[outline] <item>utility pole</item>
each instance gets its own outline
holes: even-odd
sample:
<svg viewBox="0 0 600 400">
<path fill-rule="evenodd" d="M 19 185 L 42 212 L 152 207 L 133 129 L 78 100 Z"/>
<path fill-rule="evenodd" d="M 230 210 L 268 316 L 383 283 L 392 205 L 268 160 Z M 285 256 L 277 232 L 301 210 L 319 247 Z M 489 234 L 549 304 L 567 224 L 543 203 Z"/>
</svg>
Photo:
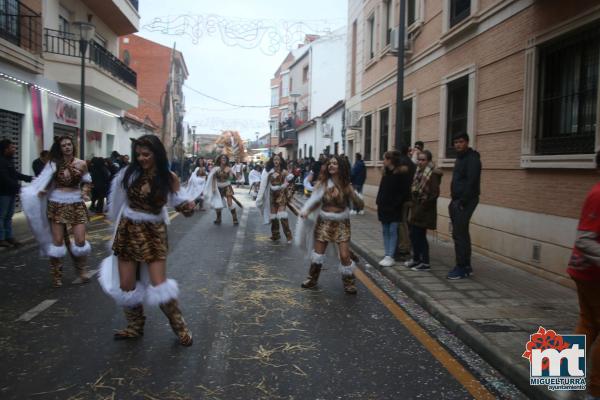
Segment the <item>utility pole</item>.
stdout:
<svg viewBox="0 0 600 400">
<path fill-rule="evenodd" d="M 404 81 L 404 66 L 405 44 L 405 32 L 406 28 L 405 23 L 405 14 L 406 0 L 400 0 L 400 7 L 398 33 L 398 41 L 397 62 L 398 66 L 397 71 L 397 83 L 396 87 L 397 91 L 396 100 L 396 114 L 395 137 L 395 148 L 399 150 L 404 143 L 404 140 L 402 136 L 403 118 L 403 103 Z"/>
</svg>

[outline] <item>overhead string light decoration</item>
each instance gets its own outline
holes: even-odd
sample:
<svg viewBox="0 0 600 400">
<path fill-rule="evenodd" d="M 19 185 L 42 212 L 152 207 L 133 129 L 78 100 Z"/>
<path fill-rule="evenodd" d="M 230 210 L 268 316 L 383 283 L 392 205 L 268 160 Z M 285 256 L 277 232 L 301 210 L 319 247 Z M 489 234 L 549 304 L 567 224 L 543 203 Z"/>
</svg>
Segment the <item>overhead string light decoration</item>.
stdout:
<svg viewBox="0 0 600 400">
<path fill-rule="evenodd" d="M 330 35 L 332 31 L 332 26 L 338 26 L 343 25 L 345 21 L 339 20 L 286 20 L 250 19 L 227 17 L 214 14 L 200 15 L 185 14 L 172 16 L 156 17 L 150 23 L 143 25 L 143 29 L 152 32 L 158 32 L 168 35 L 189 37 L 194 44 L 198 44 L 202 36 L 218 36 L 226 46 L 239 47 L 245 49 L 259 49 L 263 54 L 271 56 L 276 54 L 283 49 L 292 50 L 299 43 L 303 42 L 307 34 L 322 35 Z"/>
</svg>

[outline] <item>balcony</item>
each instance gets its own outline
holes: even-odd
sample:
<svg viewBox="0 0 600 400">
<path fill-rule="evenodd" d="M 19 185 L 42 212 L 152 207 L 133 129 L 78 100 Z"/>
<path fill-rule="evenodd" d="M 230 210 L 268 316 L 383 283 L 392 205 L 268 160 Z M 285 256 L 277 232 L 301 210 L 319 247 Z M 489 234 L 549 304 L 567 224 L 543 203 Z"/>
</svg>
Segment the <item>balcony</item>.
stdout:
<svg viewBox="0 0 600 400">
<path fill-rule="evenodd" d="M 5 40 L 0 40 L 0 54 L 10 62 L 19 65 L 32 72 L 37 73 L 41 73 L 43 69 L 43 65 L 38 56 L 41 50 L 41 15 L 24 4 L 16 0 L 5 2 L 0 10 L 0 38 Z"/>
<path fill-rule="evenodd" d="M 119 36 L 123 36 L 137 32 L 139 29 L 139 21 L 140 19 L 138 11 L 139 7 L 138 0 L 81 0 L 85 5 L 114 32 Z"/>
<path fill-rule="evenodd" d="M 137 73 L 131 69 L 105 48 L 92 40 L 86 59 L 117 79 L 137 89 Z M 49 29 L 45 29 L 44 40 L 44 51 L 48 53 L 80 58 L 79 39 L 74 34 Z"/>
<path fill-rule="evenodd" d="M 102 101 L 124 109 L 132 108 L 137 106 L 137 74 L 108 50 L 92 40 L 86 55 L 86 88 L 91 96 L 95 97 Z M 75 34 L 45 28 L 44 33 L 43 48 L 49 77 L 68 87 L 78 91 L 80 84 L 81 59 L 79 39 Z"/>
<path fill-rule="evenodd" d="M 286 126 L 285 123 L 281 123 L 279 131 L 278 129 L 279 135 L 279 147 L 285 147 L 294 146 L 297 142 L 297 130 L 293 127 Z"/>
</svg>

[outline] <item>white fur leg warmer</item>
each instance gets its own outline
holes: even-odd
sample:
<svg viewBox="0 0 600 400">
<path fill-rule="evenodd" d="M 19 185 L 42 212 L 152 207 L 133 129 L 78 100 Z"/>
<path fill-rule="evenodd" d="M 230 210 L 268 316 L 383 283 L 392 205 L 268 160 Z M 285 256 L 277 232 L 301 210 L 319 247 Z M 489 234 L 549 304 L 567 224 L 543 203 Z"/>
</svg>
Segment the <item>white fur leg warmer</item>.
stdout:
<svg viewBox="0 0 600 400">
<path fill-rule="evenodd" d="M 119 288 L 111 291 L 110 295 L 115 301 L 119 306 L 130 307 L 134 307 L 139 305 L 143 303 L 146 291 L 145 286 L 138 281 L 134 290 L 130 291 L 124 291 Z"/>
<path fill-rule="evenodd" d="M 319 254 L 314 251 L 313 251 L 311 255 L 311 263 L 320 264 L 322 265 L 324 263 L 325 259 L 325 254 Z"/>
<path fill-rule="evenodd" d="M 277 219 L 277 213 L 271 213 L 270 215 L 270 219 L 273 220 L 273 219 Z"/>
<path fill-rule="evenodd" d="M 236 208 L 236 207 L 235 203 L 232 203 L 231 207 L 228 209 L 233 210 L 237 209 Z"/>
<path fill-rule="evenodd" d="M 65 245 L 57 246 L 50 244 L 48 247 L 47 254 L 49 257 L 56 258 L 63 258 L 66 254 L 67 249 Z"/>
<path fill-rule="evenodd" d="M 355 274 L 353 272 L 356 267 L 356 265 L 354 261 L 352 261 L 352 263 L 350 265 L 346 266 L 344 266 L 341 262 L 339 266 L 339 270 L 343 277 L 347 277 L 352 276 Z"/>
<path fill-rule="evenodd" d="M 177 299 L 179 294 L 179 290 L 178 285 L 176 281 L 172 279 L 168 279 L 160 285 L 154 286 L 150 285 L 147 289 L 145 299 L 145 303 L 151 306 L 154 306 L 166 303 L 173 299 Z"/>
<path fill-rule="evenodd" d="M 79 257 L 88 256 L 91 252 L 91 247 L 90 243 L 86 240 L 83 246 L 78 246 L 73 241 L 70 245 L 70 250 L 74 257 Z"/>
<path fill-rule="evenodd" d="M 286 211 L 279 211 L 277 214 L 277 218 L 282 219 L 287 219 L 288 217 L 288 212 Z"/>
</svg>

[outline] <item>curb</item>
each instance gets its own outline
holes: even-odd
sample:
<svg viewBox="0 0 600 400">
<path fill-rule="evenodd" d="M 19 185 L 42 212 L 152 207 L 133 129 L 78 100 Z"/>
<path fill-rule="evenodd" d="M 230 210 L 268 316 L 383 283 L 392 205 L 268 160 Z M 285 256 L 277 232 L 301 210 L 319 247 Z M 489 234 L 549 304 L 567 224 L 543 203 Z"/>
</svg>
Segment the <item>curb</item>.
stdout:
<svg viewBox="0 0 600 400">
<path fill-rule="evenodd" d="M 488 339 L 472 327 L 465 321 L 453 314 L 445 307 L 426 293 L 414 288 L 408 283 L 393 269 L 381 267 L 362 247 L 351 240 L 351 248 L 377 270 L 445 326 L 467 345 L 517 386 L 524 394 L 533 399 L 545 400 L 550 399 L 565 399 L 571 397 L 567 392 L 562 393 L 554 392 L 550 393 L 542 386 L 531 386 L 528 378 L 529 370 L 525 367 L 517 364 L 503 353 Z M 366 273 L 365 265 L 358 264 L 359 268 Z"/>
</svg>

